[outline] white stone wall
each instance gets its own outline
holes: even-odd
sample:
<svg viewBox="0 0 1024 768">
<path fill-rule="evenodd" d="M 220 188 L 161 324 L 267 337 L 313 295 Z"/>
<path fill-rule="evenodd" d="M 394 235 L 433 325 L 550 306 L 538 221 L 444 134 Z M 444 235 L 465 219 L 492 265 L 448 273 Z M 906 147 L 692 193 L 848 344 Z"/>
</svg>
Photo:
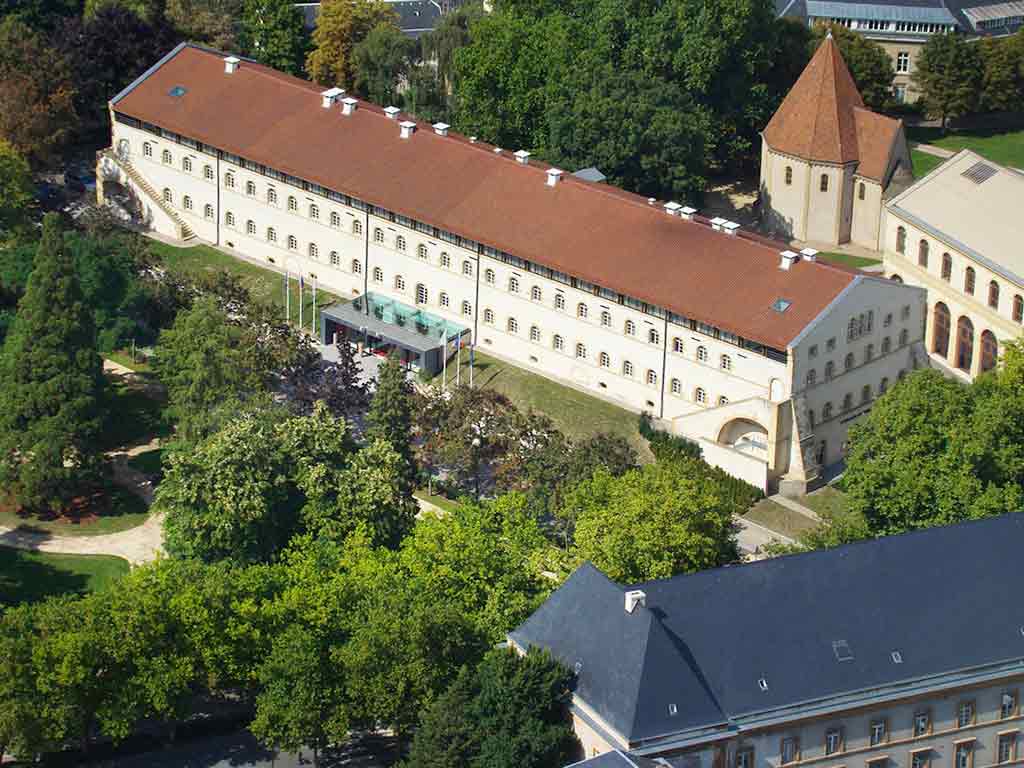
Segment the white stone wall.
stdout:
<svg viewBox="0 0 1024 768">
<path fill-rule="evenodd" d="M 853 217 L 850 236 L 851 241 L 856 244 L 874 250 L 879 250 L 880 223 L 882 207 L 882 189 L 879 183 L 872 180 L 856 177 L 853 186 Z M 863 184 L 864 199 L 860 199 L 860 189 Z"/>
<path fill-rule="evenodd" d="M 762 140 L 761 174 L 760 178 L 762 206 L 766 225 L 772 230 L 798 240 L 807 240 L 807 212 L 811 165 L 803 160 L 778 153 L 770 149 L 766 141 Z M 790 184 L 786 183 L 786 168 L 792 169 Z"/>
</svg>

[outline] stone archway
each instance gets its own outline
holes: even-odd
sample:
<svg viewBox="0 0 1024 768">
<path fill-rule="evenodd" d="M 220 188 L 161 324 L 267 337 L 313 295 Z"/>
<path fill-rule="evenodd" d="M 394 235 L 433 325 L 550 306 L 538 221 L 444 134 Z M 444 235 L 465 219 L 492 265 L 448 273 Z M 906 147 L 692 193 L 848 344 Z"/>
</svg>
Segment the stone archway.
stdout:
<svg viewBox="0 0 1024 768">
<path fill-rule="evenodd" d="M 973 360 L 974 336 L 973 324 L 969 318 L 965 316 L 961 316 L 958 321 L 957 328 L 956 353 L 955 366 L 959 369 L 969 373 L 971 372 Z"/>
<path fill-rule="evenodd" d="M 903 282 L 902 278 L 897 274 L 892 274 L 889 279 L 897 283 L 898 283 L 902 284 Z"/>
<path fill-rule="evenodd" d="M 719 432 L 717 442 L 720 444 L 751 455 L 767 460 L 768 456 L 768 430 L 754 420 L 743 418 L 736 418 L 730 420 L 723 425 Z"/>
</svg>

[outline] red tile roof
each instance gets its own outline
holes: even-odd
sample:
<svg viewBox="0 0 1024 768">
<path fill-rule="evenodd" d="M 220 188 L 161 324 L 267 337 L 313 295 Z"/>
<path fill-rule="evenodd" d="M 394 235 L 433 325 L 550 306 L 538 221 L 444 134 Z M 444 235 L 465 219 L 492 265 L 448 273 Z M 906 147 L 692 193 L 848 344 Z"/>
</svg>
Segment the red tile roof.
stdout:
<svg viewBox="0 0 1024 768">
<path fill-rule="evenodd" d="M 858 161 L 857 173 L 881 181 L 886 171 L 900 121 L 879 115 L 865 108 L 861 96 L 833 38 L 829 35 L 824 40 L 764 130 L 763 139 L 777 151 L 807 160 L 844 164 Z"/>
<path fill-rule="evenodd" d="M 353 116 L 343 116 L 339 108 L 322 109 L 319 86 L 243 60 L 237 72 L 227 75 L 220 54 L 187 45 L 114 100 L 114 109 L 121 113 L 524 258 L 776 348 L 785 348 L 855 277 L 824 263 L 799 262 L 788 271 L 778 269 L 780 245 L 716 232 L 703 224 L 668 216 L 660 206 L 610 187 L 581 181 L 566 173 L 554 188 L 546 186 L 546 165 L 520 165 L 507 150 L 495 155 L 493 147 L 450 133 L 444 138 L 422 124 L 411 139 L 399 139 L 399 125 L 375 106 L 361 101 Z M 771 308 L 780 297 L 792 303 L 783 314 Z M 176 85 L 188 91 L 176 99 L 167 93 Z"/>
</svg>

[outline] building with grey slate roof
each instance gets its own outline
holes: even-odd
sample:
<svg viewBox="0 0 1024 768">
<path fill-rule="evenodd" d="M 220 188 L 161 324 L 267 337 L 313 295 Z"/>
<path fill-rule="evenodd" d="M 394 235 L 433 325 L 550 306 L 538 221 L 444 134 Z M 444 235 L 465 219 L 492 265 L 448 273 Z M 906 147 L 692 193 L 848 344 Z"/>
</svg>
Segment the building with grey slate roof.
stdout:
<svg viewBox="0 0 1024 768">
<path fill-rule="evenodd" d="M 437 0 L 385 0 L 386 4 L 395 12 L 398 18 L 397 25 L 400 30 L 410 37 L 417 38 L 423 34 L 433 30 L 442 16 L 447 10 L 446 6 Z M 303 15 L 305 27 L 311 30 L 315 28 L 320 9 L 321 2 L 311 2 L 309 3 L 297 3 L 296 6 Z"/>
<path fill-rule="evenodd" d="M 687 768 L 984 768 L 1021 763 L 1019 690 L 1024 686 L 1024 515 L 1009 515 L 635 585 L 617 585 L 589 564 L 582 565 L 509 639 L 515 648 L 544 647 L 576 672 L 573 708 L 575 729 L 589 757 L 617 750 Z"/>
</svg>

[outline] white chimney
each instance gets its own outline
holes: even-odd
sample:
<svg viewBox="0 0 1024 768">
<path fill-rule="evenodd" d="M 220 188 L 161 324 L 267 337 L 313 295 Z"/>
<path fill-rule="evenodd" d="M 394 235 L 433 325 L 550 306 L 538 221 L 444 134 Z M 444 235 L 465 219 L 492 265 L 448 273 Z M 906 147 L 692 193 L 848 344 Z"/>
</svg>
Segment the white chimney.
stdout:
<svg viewBox="0 0 1024 768">
<path fill-rule="evenodd" d="M 342 115 L 349 116 L 354 114 L 358 105 L 358 100 L 351 97 L 342 99 Z"/>
<path fill-rule="evenodd" d="M 632 614 L 637 606 L 646 607 L 646 595 L 644 591 L 640 590 L 630 590 L 625 593 L 625 612 Z"/>
<path fill-rule="evenodd" d="M 682 208 L 681 204 L 671 201 L 664 204 L 664 208 L 665 212 L 669 215 L 674 216 L 678 215 L 678 211 Z"/>
<path fill-rule="evenodd" d="M 685 206 L 680 209 L 680 214 L 682 218 L 689 220 L 693 220 L 694 215 L 697 213 L 697 209 L 693 208 L 689 206 Z"/>
<path fill-rule="evenodd" d="M 322 108 L 329 109 L 334 104 L 337 99 L 345 93 L 345 91 L 338 87 L 333 87 L 327 90 L 326 90 L 321 93 L 322 101 Z"/>
<path fill-rule="evenodd" d="M 472 144 L 475 144 L 478 140 L 477 136 L 470 136 L 468 141 Z"/>
<path fill-rule="evenodd" d="M 392 105 L 384 108 L 384 112 L 388 118 L 393 120 L 397 119 L 397 117 L 401 110 L 397 107 Z"/>
<path fill-rule="evenodd" d="M 521 149 L 514 153 L 516 160 L 521 164 L 526 165 L 528 164 L 531 153 L 528 151 Z"/>
<path fill-rule="evenodd" d="M 647 199 L 647 203 L 649 206 L 653 206 L 656 201 L 656 198 L 651 197 Z"/>
<path fill-rule="evenodd" d="M 493 151 L 494 154 L 499 154 L 499 156 L 502 152 L 502 148 L 498 147 L 494 147 L 492 151 Z"/>
<path fill-rule="evenodd" d="M 438 122 L 433 125 L 434 132 L 438 135 L 443 136 L 447 136 L 450 126 L 447 124 L 442 122 Z"/>
<path fill-rule="evenodd" d="M 225 64 L 225 74 L 233 74 L 238 68 L 240 64 L 240 59 L 235 56 L 228 56 L 223 59 Z"/>
<path fill-rule="evenodd" d="M 727 235 L 735 236 L 740 226 L 737 222 L 728 221 L 721 226 Z"/>
<path fill-rule="evenodd" d="M 817 258 L 818 251 L 814 248 L 806 247 L 800 251 L 801 257 L 810 262 L 815 262 Z"/>
<path fill-rule="evenodd" d="M 727 220 L 721 217 L 716 217 L 711 220 L 711 225 L 714 230 L 718 231 L 722 231 L 723 227 L 727 223 Z"/>
<path fill-rule="evenodd" d="M 547 172 L 547 186 L 553 187 L 557 185 L 560 181 L 563 171 L 555 168 L 550 168 Z"/>
<path fill-rule="evenodd" d="M 400 124 L 400 137 L 403 139 L 409 139 L 416 130 L 416 123 L 411 121 L 402 121 Z"/>
<path fill-rule="evenodd" d="M 799 255 L 791 250 L 786 250 L 781 252 L 781 260 L 779 268 L 783 270 L 789 270 L 799 259 Z"/>
</svg>

